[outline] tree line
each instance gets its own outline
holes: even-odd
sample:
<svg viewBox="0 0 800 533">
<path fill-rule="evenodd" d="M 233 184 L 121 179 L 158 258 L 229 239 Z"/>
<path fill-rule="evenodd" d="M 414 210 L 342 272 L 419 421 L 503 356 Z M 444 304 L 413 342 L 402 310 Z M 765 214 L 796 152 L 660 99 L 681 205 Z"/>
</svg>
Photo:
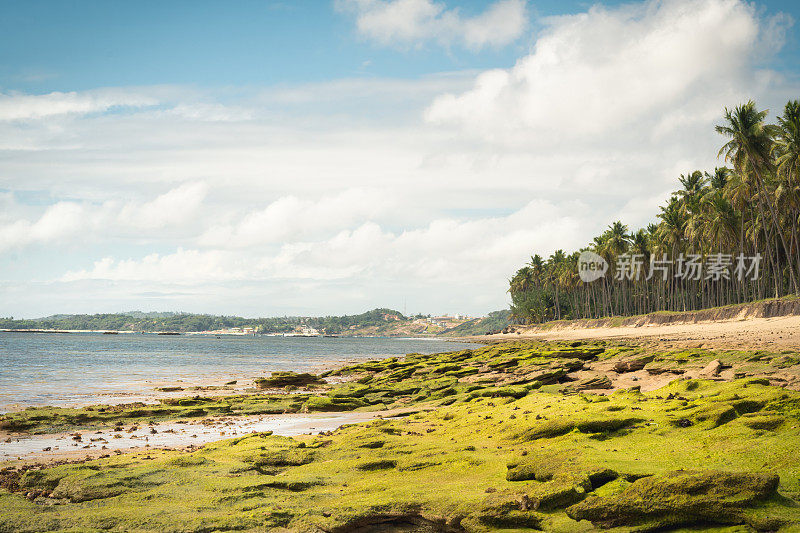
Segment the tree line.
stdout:
<svg viewBox="0 0 800 533">
<path fill-rule="evenodd" d="M 43 318 L 29 319 L 0 318 L 0 329 L 22 330 L 31 329 L 114 331 L 132 331 L 155 332 L 160 331 L 193 332 L 250 327 L 261 333 L 287 333 L 302 325 L 309 326 L 327 334 L 337 334 L 345 332 L 352 328 L 379 326 L 389 323 L 387 317 L 396 318 L 400 320 L 412 320 L 397 311 L 389 309 L 376 309 L 356 315 L 309 317 L 290 316 L 263 318 L 251 318 L 185 313 L 149 313 L 133 312 L 129 313 L 58 315 Z"/>
<path fill-rule="evenodd" d="M 754 101 L 724 111 L 724 120 L 714 128 L 724 139 L 718 155 L 726 165 L 707 172 L 696 170 L 679 177 L 680 186 L 660 209 L 655 222 L 634 231 L 620 221 L 615 221 L 584 249 L 568 254 L 559 249 L 546 259 L 537 254 L 509 280 L 512 316 L 519 322 L 536 323 L 550 320 L 631 315 L 660 311 L 684 311 L 798 294 L 800 284 L 800 100 L 787 102 L 775 124 L 766 124 L 767 110 L 758 110 Z M 587 282 L 584 274 L 604 263 L 609 266 L 606 274 Z M 596 265 L 587 264 L 586 257 L 596 259 Z"/>
</svg>

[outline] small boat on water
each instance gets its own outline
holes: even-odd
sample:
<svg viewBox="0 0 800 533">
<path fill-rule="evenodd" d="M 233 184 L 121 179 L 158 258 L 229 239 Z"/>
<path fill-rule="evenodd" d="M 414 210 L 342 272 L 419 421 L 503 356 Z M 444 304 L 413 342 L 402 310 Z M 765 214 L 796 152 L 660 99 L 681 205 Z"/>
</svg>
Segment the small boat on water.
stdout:
<svg viewBox="0 0 800 533">
<path fill-rule="evenodd" d="M 181 333 L 179 332 L 158 332 L 157 335 L 168 336 L 174 336 L 181 335 Z"/>
</svg>

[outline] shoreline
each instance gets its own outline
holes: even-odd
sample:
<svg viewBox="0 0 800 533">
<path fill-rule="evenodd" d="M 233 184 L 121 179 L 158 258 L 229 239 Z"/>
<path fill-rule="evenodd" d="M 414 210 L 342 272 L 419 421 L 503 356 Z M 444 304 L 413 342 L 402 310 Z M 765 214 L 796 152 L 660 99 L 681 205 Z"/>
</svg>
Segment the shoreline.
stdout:
<svg viewBox="0 0 800 533">
<path fill-rule="evenodd" d="M 280 436 L 296 436 L 306 434 L 320 434 L 335 430 L 344 425 L 353 424 L 379 419 L 392 419 L 417 410 L 401 409 L 379 411 L 322 412 L 314 413 L 288 413 L 276 415 L 232 416 L 209 417 L 192 423 L 185 420 L 130 425 L 117 431 L 113 428 L 60 432 L 43 434 L 21 435 L 0 430 L 0 464 L 9 463 L 19 466 L 30 462 L 41 463 L 67 460 L 87 460 L 115 454 L 167 450 L 195 449 L 208 443 L 256 433 L 270 432 Z"/>
<path fill-rule="evenodd" d="M 366 350 L 355 339 L 340 350 L 335 343 L 325 352 L 315 353 L 313 346 L 305 356 L 303 341 L 293 342 L 292 355 L 286 355 L 279 351 L 272 355 L 249 355 L 253 353 L 272 354 L 271 345 L 263 347 L 256 341 L 247 348 L 242 348 L 250 358 L 259 357 L 264 361 L 251 362 L 245 366 L 239 366 L 235 359 L 225 360 L 225 348 L 215 348 L 214 340 L 204 342 L 205 350 L 210 350 L 209 361 L 220 360 L 215 368 L 208 371 L 196 370 L 191 362 L 186 366 L 174 368 L 175 372 L 150 372 L 147 368 L 123 372 L 107 372 L 94 379 L 65 379 L 59 375 L 57 381 L 49 381 L 50 372 L 46 370 L 24 373 L 0 393 L 0 414 L 16 412 L 32 407 L 72 407 L 77 408 L 95 405 L 116 405 L 139 402 L 146 404 L 155 404 L 165 400 L 197 395 L 217 397 L 248 395 L 270 392 L 257 387 L 255 381 L 277 371 L 309 372 L 319 374 L 362 362 L 402 356 L 413 351 L 438 352 L 453 350 L 453 343 L 465 345 L 476 343 L 456 338 L 425 338 L 404 337 L 385 339 L 395 347 L 383 349 L 380 342 Z M 407 341 L 424 342 L 425 347 L 403 345 Z M 124 351 L 128 339 L 136 340 L 129 334 L 120 339 Z M 183 353 L 191 353 L 191 342 L 185 348 L 176 348 Z M 99 339 L 103 333 L 95 331 L 87 334 Z M 229 342 L 239 342 L 238 336 L 233 336 L 235 340 Z"/>
<path fill-rule="evenodd" d="M 187 336 L 240 337 L 251 337 L 255 338 L 266 337 L 297 338 L 341 338 L 345 339 L 368 338 L 385 338 L 394 339 L 458 341 L 466 337 L 452 337 L 433 334 L 416 333 L 412 335 L 403 334 L 393 335 L 351 335 L 345 334 L 325 335 L 321 334 L 317 335 L 286 334 L 280 333 L 240 333 L 222 332 L 213 330 L 205 331 L 154 331 L 132 330 L 78 330 L 56 329 L 18 329 L 0 328 L 0 333 L 45 334 L 97 334 L 114 335 L 118 334 L 129 335 Z"/>
<path fill-rule="evenodd" d="M 797 353 L 660 349 L 652 345 L 616 342 L 541 342 L 529 340 L 435 354 L 418 354 L 355 365 L 335 374 L 342 382 L 323 392 L 269 397 L 242 402 L 195 399 L 159 410 L 59 412 L 35 412 L 7 419 L 6 429 L 50 433 L 7 441 L 7 459 L 0 466 L 5 523 L 33 530 L 37 521 L 55 519 L 61 529 L 114 525 L 115 529 L 175 530 L 188 523 L 207 529 L 250 529 L 264 525 L 289 531 L 325 530 L 378 532 L 394 527 L 385 513 L 397 517 L 397 525 L 463 524 L 464 528 L 425 531 L 491 531 L 496 526 L 555 531 L 578 530 L 576 508 L 608 509 L 649 487 L 688 486 L 691 493 L 679 493 L 678 512 L 702 505 L 721 505 L 742 491 L 760 491 L 745 510 L 768 513 L 769 522 L 740 519 L 759 530 L 776 530 L 775 524 L 800 524 L 800 512 L 790 499 L 800 493 L 793 453 L 798 445 L 797 403 L 800 394 L 787 386 L 800 384 L 800 358 Z M 658 504 L 674 508 L 672 496 L 650 491 Z M 773 465 L 752 462 L 753 452 L 780 459 Z M 243 509 L 263 509 L 267 514 L 252 519 Z M 780 503 L 764 509 L 758 501 L 768 498 Z M 646 513 L 650 508 L 635 501 L 634 513 Z M 291 375 L 278 376 L 273 383 L 292 383 Z M 707 524 L 704 514 L 686 525 Z M 722 513 L 720 523 L 730 524 L 730 514 Z M 442 500 L 442 494 L 458 494 L 456 500 Z M 318 381 L 301 376 L 296 385 Z M 622 525 L 639 525 L 638 515 Z M 793 380 L 780 382 L 779 370 Z M 154 500 L 167 506 L 151 507 Z"/>
<path fill-rule="evenodd" d="M 580 323 L 549 323 L 541 325 L 513 326 L 514 332 L 472 337 L 475 341 L 490 342 L 517 340 L 580 341 L 605 340 L 656 343 L 663 347 L 676 347 L 734 349 L 745 349 L 800 350 L 800 315 L 788 315 L 772 317 L 753 317 L 678 323 L 588 327 Z"/>
</svg>

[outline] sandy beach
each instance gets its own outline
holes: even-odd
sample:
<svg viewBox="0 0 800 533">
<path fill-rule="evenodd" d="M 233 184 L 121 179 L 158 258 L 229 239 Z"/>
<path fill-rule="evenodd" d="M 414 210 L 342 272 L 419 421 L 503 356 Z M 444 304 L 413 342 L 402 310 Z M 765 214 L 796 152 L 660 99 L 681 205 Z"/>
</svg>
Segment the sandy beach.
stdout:
<svg viewBox="0 0 800 533">
<path fill-rule="evenodd" d="M 747 348 L 752 349 L 766 349 L 775 351 L 800 349 L 800 316 L 794 315 L 770 318 L 754 318 L 688 323 L 595 328 L 577 327 L 568 323 L 546 326 L 516 326 L 513 333 L 475 337 L 476 340 L 489 341 L 530 339 L 545 340 L 596 340 L 600 339 L 657 342 L 663 347 L 701 347 L 727 349 Z"/>
</svg>

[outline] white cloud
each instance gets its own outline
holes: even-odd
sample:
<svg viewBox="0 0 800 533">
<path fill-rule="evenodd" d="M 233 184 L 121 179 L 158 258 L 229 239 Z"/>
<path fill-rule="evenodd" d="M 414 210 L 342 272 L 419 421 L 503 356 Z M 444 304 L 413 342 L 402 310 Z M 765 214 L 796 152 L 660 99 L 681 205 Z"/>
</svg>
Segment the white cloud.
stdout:
<svg viewBox="0 0 800 533">
<path fill-rule="evenodd" d="M 59 202 L 47 208 L 40 218 L 34 222 L 26 220 L 17 220 L 0 226 L 0 252 L 9 249 L 35 243 L 45 243 L 68 237 L 80 230 L 84 225 L 84 215 L 83 208 L 78 204 L 70 202 Z"/>
<path fill-rule="evenodd" d="M 750 98 L 774 111 L 800 89 L 764 66 L 779 46 L 785 17 L 766 18 L 747 3 L 734 0 L 664 0 L 612 8 L 594 7 L 585 13 L 546 20 L 535 46 L 510 69 L 458 73 L 413 80 L 338 80 L 304 85 L 246 89 L 144 88 L 118 91 L 156 99 L 160 105 L 108 113 L 50 115 L 47 120 L 0 120 L 0 252 L 0 279 L 0 313 L 60 312 L 69 295 L 80 294 L 98 311 L 148 306 L 159 309 L 261 314 L 348 312 L 409 301 L 409 311 L 482 313 L 506 305 L 507 278 L 532 254 L 579 248 L 617 217 L 633 228 L 648 223 L 682 172 L 719 166 L 716 154 L 722 141 L 712 130 L 724 108 Z M 29 265 L 39 279 L 57 280 L 44 287 L 19 282 Z"/>
<path fill-rule="evenodd" d="M 203 183 L 186 183 L 158 196 L 151 201 L 142 203 L 134 202 L 128 202 L 121 207 L 117 216 L 118 223 L 127 227 L 143 229 L 158 229 L 171 226 L 179 225 L 189 220 L 197 214 L 207 194 L 207 186 Z M 115 210 L 114 204 L 108 206 Z"/>
<path fill-rule="evenodd" d="M 67 273 L 61 281 L 94 280 L 166 282 L 190 285 L 238 280 L 283 282 L 287 280 L 381 280 L 385 283 L 414 280 L 429 283 L 502 283 L 509 272 L 528 257 L 532 245 L 545 254 L 559 247 L 579 246 L 581 221 L 566 212 L 588 213 L 573 202 L 558 206 L 542 201 L 533 201 L 507 216 L 481 218 L 474 220 L 438 219 L 419 229 L 391 232 L 372 222 L 365 222 L 351 229 L 344 229 L 322 239 L 287 242 L 273 251 L 248 249 L 243 251 L 180 249 L 170 255 L 151 254 L 141 259 L 115 260 L 109 257 L 95 262 L 92 268 Z M 291 211 L 287 210 L 280 218 L 290 218 Z"/>
<path fill-rule="evenodd" d="M 249 247 L 257 245 L 302 240 L 317 236 L 321 233 L 330 233 L 345 229 L 355 224 L 378 217 L 388 209 L 393 207 L 391 200 L 379 192 L 362 189 L 350 189 L 315 200 L 292 195 L 280 197 L 262 209 L 254 210 L 245 214 L 237 222 L 212 225 L 199 239 L 199 243 L 205 246 L 213 246 L 226 248 Z"/>
<path fill-rule="evenodd" d="M 163 283 L 208 283 L 246 278 L 248 271 L 243 269 L 240 260 L 226 252 L 216 251 L 185 250 L 181 248 L 172 254 L 162 255 L 156 253 L 150 254 L 140 260 L 116 260 L 108 256 L 95 262 L 91 270 L 81 270 L 74 272 L 69 272 L 62 276 L 61 281 L 68 282 L 87 279 L 142 281 L 157 281 Z"/>
<path fill-rule="evenodd" d="M 86 93 L 70 92 L 55 92 L 39 95 L 17 94 L 19 93 L 4 94 L 0 93 L 0 121 L 36 119 L 40 119 L 58 115 L 81 114 L 100 112 L 104 112 L 117 107 L 132 107 L 136 108 L 156 105 L 159 101 L 152 97 L 133 92 L 110 90 L 101 90 Z"/>
<path fill-rule="evenodd" d="M 445 46 L 457 44 L 473 49 L 507 45 L 520 37 L 527 25 L 525 0 L 499 0 L 489 5 L 483 13 L 470 17 L 463 17 L 458 9 L 447 9 L 445 4 L 428 0 L 338 0 L 336 4 L 340 10 L 355 13 L 357 29 L 362 35 L 384 45 L 396 44 L 418 46 L 427 41 L 434 41 Z"/>
<path fill-rule="evenodd" d="M 612 8 L 595 6 L 585 13 L 550 19 L 530 55 L 521 58 L 512 69 L 487 71 L 478 77 L 473 88 L 467 92 L 440 96 L 427 110 L 426 117 L 431 123 L 456 126 L 485 140 L 552 145 L 579 139 L 583 141 L 599 137 L 627 141 L 687 126 L 686 119 L 692 116 L 694 124 L 706 127 L 719 116 L 721 107 L 742 97 L 758 87 L 753 79 L 754 61 L 763 49 L 764 29 L 771 31 L 777 20 L 761 21 L 753 6 L 738 0 L 651 0 L 645 3 Z"/>
<path fill-rule="evenodd" d="M 206 186 L 201 183 L 188 183 L 179 186 L 149 201 L 128 201 L 110 200 L 97 205 L 89 202 L 61 201 L 47 207 L 37 219 L 22 218 L 14 220 L 0 220 L 0 252 L 11 249 L 40 244 L 76 243 L 93 240 L 137 236 L 154 240 L 155 234 L 146 232 L 168 232 L 185 224 L 197 215 L 206 194 Z M 12 195 L 4 199 L 10 210 L 20 210 Z"/>
</svg>

